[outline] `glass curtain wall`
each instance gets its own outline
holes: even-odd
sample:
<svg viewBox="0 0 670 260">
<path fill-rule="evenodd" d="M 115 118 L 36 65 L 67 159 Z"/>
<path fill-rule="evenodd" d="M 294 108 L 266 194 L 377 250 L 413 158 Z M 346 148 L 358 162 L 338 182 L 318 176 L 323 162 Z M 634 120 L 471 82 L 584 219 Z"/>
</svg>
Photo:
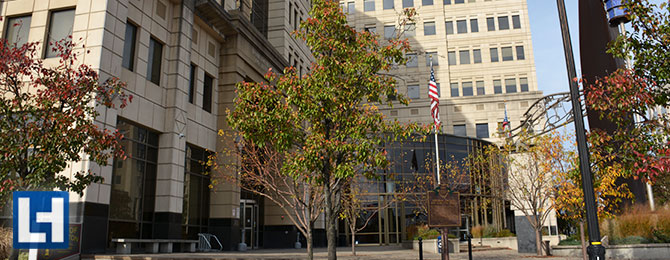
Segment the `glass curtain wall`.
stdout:
<svg viewBox="0 0 670 260">
<path fill-rule="evenodd" d="M 116 158 L 113 165 L 109 220 L 109 238 L 151 238 L 153 233 L 152 226 L 154 215 L 158 145 L 158 133 L 123 120 L 119 119 L 116 127 L 124 137 L 121 143 L 127 157 L 124 161 Z"/>
<path fill-rule="evenodd" d="M 391 200 L 394 193 L 419 185 L 431 185 L 424 183 L 418 183 L 417 178 L 425 177 L 435 173 L 435 147 L 434 138 L 431 134 L 424 142 L 410 141 L 393 143 L 385 146 L 391 163 L 388 169 L 378 172 L 378 178 L 368 179 L 362 177 L 357 181 L 358 185 L 364 185 L 360 189 L 363 193 L 362 198 L 364 211 L 358 221 L 360 229 L 369 217 L 369 222 L 365 228 L 357 233 L 355 243 L 362 244 L 378 244 L 382 245 L 400 243 L 404 240 L 411 240 L 416 234 L 417 227 L 427 223 L 427 215 L 423 212 L 421 205 L 417 205 L 417 200 L 407 200 L 403 202 L 393 203 L 386 207 L 385 200 Z M 469 154 L 480 152 L 485 146 L 492 145 L 484 140 L 444 134 L 437 136 L 441 162 L 451 161 L 462 162 L 457 165 L 469 174 L 464 178 L 447 177 L 447 181 L 453 182 L 451 186 L 461 191 L 461 213 L 464 219 L 462 229 L 467 229 L 466 222 L 472 226 L 486 222 L 496 225 L 506 225 L 499 222 L 505 219 L 501 214 L 506 205 L 492 202 L 493 195 L 499 196 L 501 194 L 492 194 L 492 185 L 501 181 L 492 181 L 485 166 L 481 166 L 476 169 L 467 169 L 463 163 Z M 344 221 L 340 221 L 339 231 L 341 240 L 347 240 L 347 245 L 351 243 L 350 231 Z M 488 198 L 488 208 L 477 207 L 474 202 L 481 202 L 484 197 Z M 473 222 L 473 215 L 476 215 L 477 222 Z M 424 187 L 424 191 L 433 187 Z M 503 163 L 498 160 L 494 163 Z M 451 229 L 458 233 L 457 229 Z"/>
<path fill-rule="evenodd" d="M 182 216 L 182 237 L 185 239 L 197 239 L 197 233 L 206 233 L 208 224 L 210 193 L 209 185 L 210 183 L 209 168 L 206 163 L 211 152 L 209 152 L 204 149 L 188 144 L 186 145 L 186 158 L 184 182 L 184 192 Z"/>
</svg>

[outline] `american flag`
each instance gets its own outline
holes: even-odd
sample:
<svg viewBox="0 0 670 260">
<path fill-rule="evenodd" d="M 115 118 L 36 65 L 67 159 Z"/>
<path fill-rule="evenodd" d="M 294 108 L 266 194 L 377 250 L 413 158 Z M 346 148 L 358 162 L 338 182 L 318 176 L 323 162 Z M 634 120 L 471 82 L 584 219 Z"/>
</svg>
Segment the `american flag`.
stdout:
<svg viewBox="0 0 670 260">
<path fill-rule="evenodd" d="M 504 119 L 502 123 L 502 130 L 503 132 L 511 130 L 509 128 L 511 127 L 510 122 L 508 119 L 506 105 L 505 103 L 504 112 Z M 508 135 L 511 136 L 511 132 L 509 132 Z"/>
<path fill-rule="evenodd" d="M 440 122 L 439 109 L 439 99 L 437 85 L 435 81 L 434 72 L 432 64 L 432 60 L 431 63 L 431 72 L 429 84 L 429 96 L 431 100 L 430 107 L 431 111 L 431 115 L 433 118 L 436 129 L 439 129 Z"/>
</svg>

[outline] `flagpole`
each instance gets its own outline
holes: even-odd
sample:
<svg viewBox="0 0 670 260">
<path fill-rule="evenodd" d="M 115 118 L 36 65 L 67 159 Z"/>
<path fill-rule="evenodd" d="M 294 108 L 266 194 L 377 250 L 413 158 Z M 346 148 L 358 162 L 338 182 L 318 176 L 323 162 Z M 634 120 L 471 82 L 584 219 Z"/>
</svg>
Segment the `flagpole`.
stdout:
<svg viewBox="0 0 670 260">
<path fill-rule="evenodd" d="M 436 124 L 434 124 L 434 134 L 435 138 L 436 160 L 437 182 L 438 187 L 441 183 L 440 166 L 439 163 L 440 163 L 439 156 L 438 136 L 437 131 L 438 133 L 438 125 Z M 432 71 L 432 55 L 430 55 L 430 65 Z"/>
</svg>

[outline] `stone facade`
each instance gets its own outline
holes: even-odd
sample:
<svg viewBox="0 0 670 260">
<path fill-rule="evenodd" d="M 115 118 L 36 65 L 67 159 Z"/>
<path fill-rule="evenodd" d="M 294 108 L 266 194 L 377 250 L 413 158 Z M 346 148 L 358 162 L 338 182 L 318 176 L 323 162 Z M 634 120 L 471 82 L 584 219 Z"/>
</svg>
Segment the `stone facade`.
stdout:
<svg viewBox="0 0 670 260">
<path fill-rule="evenodd" d="M 432 122 L 429 109 L 428 82 L 430 76 L 429 57 L 433 57 L 435 77 L 440 89 L 440 116 L 442 120 L 442 132 L 452 134 L 463 135 L 463 126 L 467 137 L 477 137 L 491 141 L 497 141 L 498 124 L 503 122 L 505 106 L 512 127 L 519 127 L 524 112 L 543 94 L 538 89 L 526 0 L 341 0 L 342 7 L 349 15 L 350 24 L 361 30 L 375 30 L 381 39 L 389 34 L 388 29 L 398 26 L 398 16 L 402 9 L 408 7 L 416 8 L 418 15 L 416 23 L 404 30 L 404 37 L 408 37 L 417 61 L 389 72 L 399 77 L 398 92 L 409 96 L 413 100 L 408 107 L 396 106 L 383 110 L 389 117 L 404 121 Z M 480 124 L 480 135 L 477 134 L 477 124 Z M 498 82 L 500 89 L 496 92 Z"/>
<path fill-rule="evenodd" d="M 198 0 L 190 1 L 168 0 L 17 0 L 1 2 L 1 15 L 5 18 L 30 17 L 29 29 L 26 37 L 28 41 L 45 43 L 52 31 L 69 31 L 81 55 L 79 60 L 98 70 L 101 80 L 115 76 L 127 83 L 127 93 L 133 95 L 133 101 L 124 109 L 100 109 L 101 117 L 94 119 L 100 127 L 125 131 L 129 159 L 124 161 L 110 161 L 109 166 L 101 167 L 87 161 L 72 164 L 63 174 L 71 174 L 72 169 L 88 169 L 104 178 L 104 182 L 87 187 L 82 197 L 71 193 L 71 214 L 74 222 L 82 225 L 82 253 L 102 252 L 111 247 L 110 238 L 136 237 L 147 238 L 193 238 L 199 232 L 214 233 L 222 241 L 225 250 L 234 250 L 241 240 L 240 207 L 241 192 L 234 184 L 220 183 L 210 190 L 206 188 L 210 177 L 201 174 L 194 158 L 213 151 L 234 147 L 233 141 L 218 137 L 217 130 L 229 131 L 225 118 L 227 109 L 231 109 L 236 83 L 246 80 L 261 81 L 269 68 L 278 71 L 291 64 L 307 72 L 311 57 L 305 45 L 290 36 L 296 23 L 304 19 L 310 7 L 308 1 L 250 0 Z M 2 37 L 7 38 L 8 19 L 2 19 Z M 269 225 L 288 225 L 281 221 L 256 219 Z M 55 64 L 58 59 L 45 57 L 45 64 Z M 262 234 L 263 226 L 257 225 L 254 234 Z M 277 210 L 266 205 L 268 213 Z M 260 201 L 253 201 L 262 208 L 264 204 Z M 232 158 L 219 158 L 224 162 Z"/>
</svg>

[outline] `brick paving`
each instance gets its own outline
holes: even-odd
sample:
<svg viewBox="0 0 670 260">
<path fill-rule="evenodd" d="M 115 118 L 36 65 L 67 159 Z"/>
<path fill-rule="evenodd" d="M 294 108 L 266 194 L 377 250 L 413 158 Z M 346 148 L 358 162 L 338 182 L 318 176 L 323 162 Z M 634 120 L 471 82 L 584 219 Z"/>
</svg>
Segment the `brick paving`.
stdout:
<svg viewBox="0 0 670 260">
<path fill-rule="evenodd" d="M 306 249 L 263 249 L 259 250 L 252 250 L 245 252 L 190 253 L 154 254 L 114 255 L 106 255 L 84 256 L 80 259 L 135 260 L 162 259 L 160 260 L 203 259 L 230 260 L 271 259 L 281 260 L 306 259 Z M 419 259 L 418 252 L 410 249 L 405 249 L 398 246 L 359 246 L 357 249 L 357 256 L 352 256 L 350 248 L 346 247 L 342 247 L 338 248 L 338 259 L 349 260 L 367 259 L 374 260 Z M 507 249 L 473 252 L 473 260 L 492 260 L 496 259 L 509 260 L 515 259 L 532 260 L 536 259 L 549 260 L 570 260 L 579 258 L 551 257 L 538 257 L 531 254 L 520 254 L 513 250 Z M 327 259 L 326 248 L 317 248 L 315 251 L 315 259 Z M 450 254 L 450 260 L 464 260 L 468 259 L 468 253 Z M 424 259 L 429 260 L 436 260 L 441 258 L 438 254 L 428 253 L 424 253 Z"/>
</svg>

